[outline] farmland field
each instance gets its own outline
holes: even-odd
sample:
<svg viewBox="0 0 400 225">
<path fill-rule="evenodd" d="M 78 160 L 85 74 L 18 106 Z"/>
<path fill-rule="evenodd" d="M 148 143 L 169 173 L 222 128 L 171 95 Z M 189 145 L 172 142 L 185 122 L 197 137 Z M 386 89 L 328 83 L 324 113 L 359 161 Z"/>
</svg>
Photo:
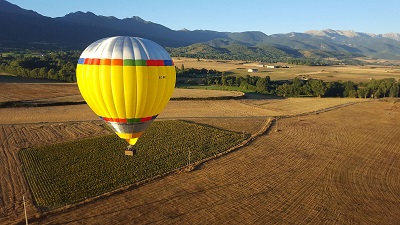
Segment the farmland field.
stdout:
<svg viewBox="0 0 400 225">
<path fill-rule="evenodd" d="M 225 151 L 248 138 L 248 134 L 237 133 L 181 121 L 162 121 L 153 123 L 135 146 L 138 154 L 133 157 L 124 157 L 124 150 L 128 143 L 114 135 L 111 135 L 77 141 L 62 143 L 49 146 L 30 148 L 21 151 L 20 156 L 26 176 L 37 205 L 41 208 L 51 209 L 80 201 L 153 177 L 185 166 Z M 190 163 L 188 156 L 190 150 Z"/>
<path fill-rule="evenodd" d="M 370 101 L 363 99 L 339 98 L 304 98 L 300 99 L 292 98 L 286 99 L 254 100 L 226 100 L 176 101 L 170 101 L 166 107 L 160 114 L 157 119 L 195 118 L 221 118 L 229 117 L 233 118 L 252 117 L 266 117 L 275 116 L 294 115 L 319 111 L 335 106 Z M 85 103 L 81 105 L 51 106 L 47 107 L 11 108 L 0 108 L 0 124 L 16 124 L 46 122 L 87 121 L 100 120 Z"/>
<path fill-rule="evenodd" d="M 62 101 L 79 102 L 84 101 L 80 94 L 76 83 L 0 83 L 0 102 L 19 101 L 64 102 Z M 187 98 L 192 99 L 201 98 L 205 99 L 208 98 L 231 97 L 241 97 L 243 93 L 235 91 L 204 90 L 196 89 L 197 90 L 179 89 L 175 89 L 172 98 L 178 99 L 183 98 Z"/>
<path fill-rule="evenodd" d="M 400 137 L 399 102 L 389 102 L 379 101 L 362 103 L 323 113 L 283 119 L 279 120 L 279 133 L 271 129 L 269 133 L 255 140 L 252 144 L 221 158 L 203 164 L 200 169 L 191 172 L 172 175 L 120 194 L 112 195 L 99 200 L 55 213 L 36 220 L 37 224 L 69 223 L 73 224 L 88 223 L 123 223 L 127 221 L 137 224 L 152 223 L 200 223 L 269 224 L 394 224 L 400 220 L 400 213 L 397 207 L 400 203 L 400 152 L 398 148 Z"/>
<path fill-rule="evenodd" d="M 35 205 L 18 156 L 21 148 L 39 147 L 50 144 L 109 135 L 109 131 L 85 104 L 60 106 L 20 108 L 0 108 L 0 224 L 15 224 L 23 221 L 22 195 L 25 196 L 30 224 L 91 224 L 128 223 L 143 224 L 147 223 L 168 224 L 197 223 L 252 224 L 396 224 L 400 219 L 400 214 L 397 209 L 400 202 L 400 160 L 399 143 L 400 103 L 396 99 L 385 101 L 380 100 L 313 98 L 263 99 L 252 98 L 236 100 L 171 101 L 157 120 L 164 121 L 180 119 L 232 131 L 253 134 L 259 131 L 269 116 L 290 117 L 279 119 L 266 135 L 261 135 L 247 145 L 229 154 L 202 164 L 196 170 L 186 173 L 173 174 L 151 182 L 75 206 L 67 207 L 53 212 L 43 213 Z M 22 92 L 15 91 L 12 99 L 26 100 L 34 95 L 39 95 L 41 89 L 25 86 Z M 54 92 L 34 98 L 39 101 L 49 97 L 69 98 L 61 93 L 69 93 L 68 87 L 60 85 Z M 1 92 L 3 85 L 12 85 L 17 90 L 21 84 L 2 83 L 0 87 L 1 99 L 9 99 L 6 92 Z M 7 90 L 12 91 L 12 86 Z"/>
<path fill-rule="evenodd" d="M 290 68 L 275 68 L 257 67 L 259 63 L 239 61 L 205 60 L 207 59 L 197 61 L 197 59 L 181 58 L 173 59 L 178 69 L 183 64 L 185 68 L 191 68 L 191 67 L 199 69 L 203 68 L 219 70 L 220 71 L 231 72 L 235 74 L 258 76 L 264 77 L 265 76 L 270 76 L 271 80 L 277 80 L 292 79 L 300 75 L 309 75 L 310 77 L 320 79 L 326 81 L 336 81 L 340 80 L 345 81 L 350 80 L 356 82 L 367 82 L 371 79 L 395 78 L 397 81 L 400 77 L 400 67 L 398 66 L 390 67 L 392 66 L 354 66 L 350 65 L 332 66 L 313 66 L 291 65 L 286 65 Z M 256 68 L 260 71 L 256 73 L 248 73 L 246 69 Z M 275 65 L 285 66 L 285 64 L 272 64 Z"/>
</svg>

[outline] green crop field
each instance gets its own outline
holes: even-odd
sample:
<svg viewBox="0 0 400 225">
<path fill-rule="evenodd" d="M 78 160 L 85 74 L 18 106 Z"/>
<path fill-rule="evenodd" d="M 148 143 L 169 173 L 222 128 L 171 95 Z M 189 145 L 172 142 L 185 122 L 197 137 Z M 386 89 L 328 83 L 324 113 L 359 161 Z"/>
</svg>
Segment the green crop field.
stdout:
<svg viewBox="0 0 400 225">
<path fill-rule="evenodd" d="M 125 156 L 123 151 L 127 144 L 124 140 L 119 139 L 116 135 L 111 135 L 33 148 L 23 149 L 19 154 L 27 180 L 32 191 L 36 204 L 44 210 L 52 209 L 87 199 L 155 176 L 188 165 L 190 152 L 190 163 L 215 155 L 234 146 L 250 136 L 234 132 L 188 122 L 172 120 L 173 121 L 160 121 L 154 122 L 136 144 L 137 153 L 134 157 Z"/>
</svg>

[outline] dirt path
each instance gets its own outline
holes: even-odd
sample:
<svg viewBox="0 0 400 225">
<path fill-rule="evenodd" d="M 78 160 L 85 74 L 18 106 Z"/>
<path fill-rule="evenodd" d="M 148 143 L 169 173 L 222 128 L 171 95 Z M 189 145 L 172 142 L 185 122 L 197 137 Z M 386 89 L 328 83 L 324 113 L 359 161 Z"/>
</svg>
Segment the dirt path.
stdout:
<svg viewBox="0 0 400 225">
<path fill-rule="evenodd" d="M 172 175 L 137 188 L 59 213 L 49 215 L 35 224 L 108 224 L 149 224 L 272 224 L 394 224 L 400 221 L 400 191 L 400 151 L 399 147 L 400 133 L 400 108 L 397 103 L 379 102 L 369 102 L 314 115 L 281 119 L 279 123 L 279 132 L 272 131 L 267 135 L 262 136 L 250 145 L 216 160 L 205 163 L 197 170 L 191 172 Z"/>
</svg>

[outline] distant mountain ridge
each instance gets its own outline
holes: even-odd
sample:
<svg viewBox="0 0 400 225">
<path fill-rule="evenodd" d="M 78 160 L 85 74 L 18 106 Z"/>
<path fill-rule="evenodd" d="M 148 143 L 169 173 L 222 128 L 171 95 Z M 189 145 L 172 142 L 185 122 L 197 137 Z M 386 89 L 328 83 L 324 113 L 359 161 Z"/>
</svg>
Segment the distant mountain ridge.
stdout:
<svg viewBox="0 0 400 225">
<path fill-rule="evenodd" d="M 307 34 L 314 35 L 312 36 L 328 37 L 333 39 L 337 37 L 346 38 L 362 37 L 371 38 L 386 38 L 391 39 L 396 41 L 400 41 L 400 34 L 398 33 L 375 34 L 369 33 L 356 32 L 352 30 L 338 30 L 327 29 L 323 30 L 311 30 L 304 32 Z"/>
<path fill-rule="evenodd" d="M 105 37 L 121 35 L 137 36 L 150 39 L 166 47 L 182 47 L 202 43 L 218 50 L 230 49 L 233 51 L 246 50 L 257 52 L 256 47 L 262 52 L 266 49 L 276 52 L 283 51 L 293 56 L 300 56 L 300 51 L 317 51 L 344 52 L 378 58 L 393 59 L 400 59 L 400 33 L 372 34 L 346 30 L 310 30 L 303 33 L 290 32 L 292 33 L 267 35 L 259 31 L 233 32 L 221 32 L 206 30 L 174 30 L 159 24 L 144 20 L 137 16 L 121 19 L 111 16 L 102 16 L 89 12 L 76 12 L 68 14 L 62 17 L 52 18 L 41 15 L 34 11 L 21 8 L 4 0 L 0 0 L 0 26 L 2 30 L 0 34 L 0 50 L 5 47 L 22 45 L 27 46 L 39 43 L 44 46 L 48 44 L 71 49 L 82 49 L 94 41 Z M 238 45 L 244 46 L 239 49 Z"/>
</svg>

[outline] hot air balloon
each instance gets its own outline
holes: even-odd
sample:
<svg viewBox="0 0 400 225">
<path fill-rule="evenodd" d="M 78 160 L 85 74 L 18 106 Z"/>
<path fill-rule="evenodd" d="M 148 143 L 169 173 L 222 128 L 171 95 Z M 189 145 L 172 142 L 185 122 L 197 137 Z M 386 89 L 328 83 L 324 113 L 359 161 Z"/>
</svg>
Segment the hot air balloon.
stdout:
<svg viewBox="0 0 400 225">
<path fill-rule="evenodd" d="M 129 155 L 133 155 L 133 147 L 145 130 L 164 108 L 172 95 L 175 86 L 176 76 L 175 67 L 171 58 L 164 48 L 152 41 L 143 38 L 135 37 L 118 36 L 99 40 L 89 45 L 82 53 L 78 61 L 76 72 L 78 86 L 82 96 L 89 106 L 106 124 L 110 126 L 119 137 L 126 140 L 129 144 L 125 153 Z"/>
</svg>

